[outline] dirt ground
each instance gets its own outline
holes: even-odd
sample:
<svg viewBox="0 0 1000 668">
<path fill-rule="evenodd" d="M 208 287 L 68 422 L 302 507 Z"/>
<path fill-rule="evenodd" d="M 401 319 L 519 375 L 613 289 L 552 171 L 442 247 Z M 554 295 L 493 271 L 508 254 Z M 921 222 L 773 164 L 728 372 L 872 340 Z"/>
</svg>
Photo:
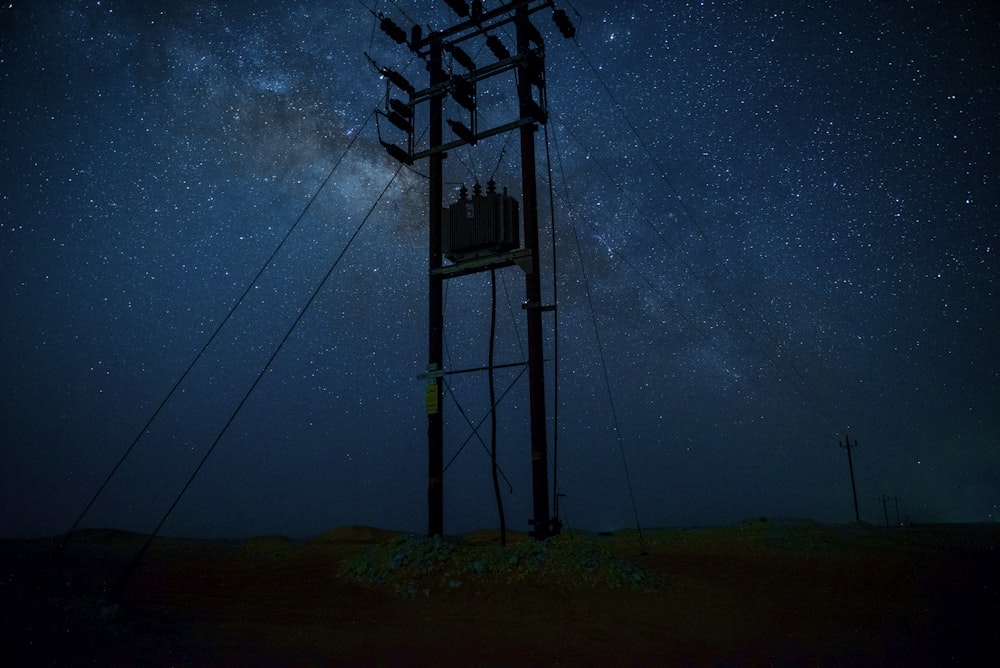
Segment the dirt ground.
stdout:
<svg viewBox="0 0 1000 668">
<path fill-rule="evenodd" d="M 90 530 L 72 537 L 53 565 L 46 565 L 58 540 L 0 541 L 0 569 L 5 645 L 19 665 L 188 666 L 946 666 L 992 665 L 985 657 L 995 653 L 1000 617 L 1000 528 L 996 525 L 944 525 L 892 528 L 760 520 L 719 528 L 624 531 L 607 537 L 568 531 L 542 544 L 518 533 L 502 548 L 496 531 L 437 540 L 348 526 L 303 543 L 274 536 L 227 542 L 156 539 L 116 597 L 126 567 L 146 538 L 135 534 Z"/>
</svg>

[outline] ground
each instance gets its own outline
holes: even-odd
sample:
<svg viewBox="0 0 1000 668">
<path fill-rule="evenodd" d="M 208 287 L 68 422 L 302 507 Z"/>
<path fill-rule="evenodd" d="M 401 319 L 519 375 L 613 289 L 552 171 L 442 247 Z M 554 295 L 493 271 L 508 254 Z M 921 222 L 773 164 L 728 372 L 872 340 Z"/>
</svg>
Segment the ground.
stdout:
<svg viewBox="0 0 1000 668">
<path fill-rule="evenodd" d="M 307 542 L 265 536 L 242 541 L 202 541 L 157 537 L 125 581 L 129 563 L 147 537 L 123 532 L 90 530 L 74 535 L 60 551 L 56 539 L 0 542 L 5 644 L 22 665 L 493 666 L 963 666 L 983 664 L 975 658 L 992 651 L 1000 609 L 1000 528 L 996 525 L 941 525 L 888 529 L 860 524 L 834 525 L 761 518 L 727 527 L 620 531 L 608 536 L 568 531 L 543 543 L 514 533 L 502 547 L 495 531 L 437 540 L 363 527 L 342 527 Z"/>
</svg>

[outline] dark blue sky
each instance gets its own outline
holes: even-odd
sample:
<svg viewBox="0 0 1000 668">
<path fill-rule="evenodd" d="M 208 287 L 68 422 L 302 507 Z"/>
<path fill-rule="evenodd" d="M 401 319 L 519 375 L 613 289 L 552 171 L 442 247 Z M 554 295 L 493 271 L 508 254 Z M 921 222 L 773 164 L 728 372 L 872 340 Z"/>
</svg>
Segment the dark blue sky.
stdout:
<svg viewBox="0 0 1000 668">
<path fill-rule="evenodd" d="M 559 480 L 569 526 L 608 530 L 634 524 L 624 454 L 641 524 L 651 526 L 727 523 L 761 515 L 848 521 L 854 518 L 843 433 L 851 434 L 862 520 L 882 522 L 881 494 L 899 498 L 900 513 L 914 521 L 997 521 L 1000 516 L 1000 375 L 996 333 L 1000 324 L 1000 23 L 987 3 L 909 2 L 775 3 L 753 2 L 600 2 L 561 3 L 579 28 L 575 41 L 564 41 L 543 10 L 534 20 L 546 37 L 550 148 L 559 268 Z M 419 531 L 426 529 L 426 422 L 421 374 L 426 364 L 426 163 L 401 172 L 380 200 L 398 165 L 380 147 L 371 114 L 386 92 L 363 53 L 424 83 L 424 67 L 374 26 L 373 8 L 405 26 L 446 27 L 455 18 L 441 1 L 171 3 L 171 8 L 129 2 L 12 2 L 0 9 L 0 458 L 0 536 L 52 535 L 68 528 L 302 213 L 302 221 L 132 452 L 81 524 L 149 532 L 155 527 L 359 225 L 364 225 L 164 526 L 167 535 L 234 537 L 273 533 L 304 537 L 347 523 Z M 455 456 L 445 475 L 445 529 L 452 533 L 497 525 L 488 456 L 475 438 Z M 501 405 L 499 445 L 508 526 L 526 530 L 530 507 L 526 380 L 521 378 Z M 490 308 L 487 277 L 450 281 L 447 296 L 447 366 L 456 370 L 486 363 Z M 451 153 L 444 166 L 448 192 L 491 176 L 519 197 L 516 140 L 501 136 Z M 497 362 L 524 360 L 521 270 L 501 271 Z M 471 373 L 449 381 L 463 410 L 476 422 L 488 406 L 486 376 Z M 496 90 L 480 90 L 481 124 L 509 121 L 511 97 L 499 80 Z M 446 461 L 455 455 L 470 431 L 450 395 L 445 401 Z M 594 325 L 601 337 L 619 429 L 616 435 Z M 539 192 L 548 239 L 549 177 L 541 172 Z M 510 370 L 496 374 L 502 390 L 517 376 Z"/>
</svg>

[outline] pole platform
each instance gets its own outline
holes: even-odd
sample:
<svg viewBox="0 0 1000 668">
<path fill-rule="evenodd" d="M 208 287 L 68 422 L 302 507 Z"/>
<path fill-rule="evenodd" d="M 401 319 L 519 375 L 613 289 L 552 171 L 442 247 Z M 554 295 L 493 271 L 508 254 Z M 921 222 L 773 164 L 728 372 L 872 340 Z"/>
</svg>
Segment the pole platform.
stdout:
<svg viewBox="0 0 1000 668">
<path fill-rule="evenodd" d="M 532 261 L 532 252 L 528 249 L 518 249 L 510 251 L 466 260 L 445 266 L 432 268 L 428 271 L 430 276 L 439 276 L 446 279 L 512 266 L 516 264 L 529 272 Z"/>
</svg>

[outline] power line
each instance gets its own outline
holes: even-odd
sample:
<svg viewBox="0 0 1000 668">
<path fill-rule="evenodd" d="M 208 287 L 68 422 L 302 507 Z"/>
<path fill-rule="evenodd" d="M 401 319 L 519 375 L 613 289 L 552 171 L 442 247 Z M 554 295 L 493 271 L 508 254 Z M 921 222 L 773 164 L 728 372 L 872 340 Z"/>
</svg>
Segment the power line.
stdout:
<svg viewBox="0 0 1000 668">
<path fill-rule="evenodd" d="M 368 46 L 370 52 L 373 48 L 376 29 L 378 23 L 377 10 L 378 4 L 378 0 L 375 0 L 374 6 L 370 9 L 360 0 L 359 1 L 373 16 L 369 47 Z"/>
<path fill-rule="evenodd" d="M 642 534 L 633 487 L 624 448 L 624 444 L 620 428 L 611 385 L 607 362 L 601 337 L 590 287 L 578 234 L 575 226 L 571 224 L 571 228 L 575 242 L 585 290 L 592 322 L 608 398 L 608 403 L 612 414 L 613 426 L 626 477 L 627 485 L 637 528 L 641 551 L 645 553 Z"/>
<path fill-rule="evenodd" d="M 182 488 L 166 511 L 153 531 L 131 561 L 121 579 L 117 593 L 118 598 L 123 593 L 127 580 L 135 569 L 144 554 L 184 495 L 193 483 L 209 458 L 252 394 L 328 280 L 360 233 L 381 200 L 395 181 L 404 166 L 400 165 L 345 244 L 333 263 L 313 291 L 259 373 L 242 398 L 219 433 L 209 447 Z"/>
<path fill-rule="evenodd" d="M 233 304 L 202 347 L 175 382 L 137 434 L 66 533 L 55 550 L 55 554 L 62 550 L 66 543 L 123 464 L 131 455 L 137 445 L 197 363 L 203 356 L 225 326 L 295 231 L 354 145 L 358 138 L 375 114 L 373 110 L 352 137 L 348 145 L 302 210 L 299 215 L 239 297 Z"/>
<path fill-rule="evenodd" d="M 666 295 L 660 287 L 623 252 L 617 254 L 617 261 L 626 266 L 632 271 L 661 299 L 672 307 L 676 315 L 722 356 L 738 364 L 740 363 L 718 344 L 715 338 L 700 325 L 697 320 L 686 313 L 675 300 Z M 625 188 L 619 185 L 604 163 L 591 155 L 590 159 L 598 168 L 608 181 L 636 211 L 642 220 L 678 258 L 685 269 L 692 277 L 708 288 L 708 282 L 677 250 L 647 218 Z M 763 356 L 779 376 L 792 380 L 778 364 L 776 360 L 753 335 L 744 323 L 730 308 L 715 291 L 709 289 L 708 294 L 720 309 L 743 335 Z M 563 162 L 559 148 L 557 135 L 553 132 L 552 139 L 564 184 L 564 198 L 571 212 L 575 212 L 565 179 L 565 174 L 561 166 Z M 745 374 L 748 380 L 773 396 L 771 392 L 758 383 L 756 375 L 752 372 Z M 589 149 L 567 125 L 566 131 L 585 151 Z M 793 415 L 807 431 L 809 427 L 797 413 Z M 559 117 L 549 108 L 554 118 Z"/>
<path fill-rule="evenodd" d="M 491 464 L 491 474 L 500 527 L 501 546 L 506 545 L 506 523 L 503 502 L 498 479 L 497 446 L 497 418 L 496 409 L 492 408 L 490 412 L 491 420 L 491 446 L 490 450 Z M 497 307 L 496 271 L 494 268 L 491 272 L 491 311 L 488 353 L 488 370 L 489 400 L 492 407 L 496 401 L 495 372 L 494 366 L 495 356 L 496 323 Z"/>
<path fill-rule="evenodd" d="M 784 347 L 778 338 L 766 324 L 766 320 L 746 293 L 741 284 L 733 275 L 727 264 L 715 250 L 697 217 L 681 196 L 655 155 L 631 121 L 621 104 L 595 66 L 583 50 L 582 46 L 573 39 L 581 56 L 615 107 L 617 111 L 652 163 L 686 214 L 689 220 L 705 243 L 709 252 L 715 259 L 745 304 L 761 324 L 764 334 L 774 346 L 779 356 L 783 356 L 788 366 L 800 384 L 810 396 L 817 410 L 832 426 L 836 426 L 836 422 L 829 411 L 788 353 L 782 355 Z M 657 235 L 663 240 L 662 236 L 657 230 Z M 777 365 L 772 357 L 772 364 Z"/>
<path fill-rule="evenodd" d="M 589 161 L 594 163 L 607 181 L 635 210 L 646 225 L 667 248 L 673 252 L 688 273 L 707 288 L 708 295 L 754 347 L 758 349 L 778 374 L 804 387 L 812 399 L 813 406 L 832 426 L 836 424 L 830 413 L 786 354 L 785 358 L 794 373 L 794 378 L 778 364 L 776 357 L 767 351 L 752 333 L 745 323 L 710 285 L 707 279 L 698 271 L 642 212 L 642 208 L 628 193 L 628 188 L 618 183 L 610 171 L 567 125 L 566 130 L 570 137 L 588 153 Z M 706 333 L 681 311 L 673 300 L 668 300 L 674 307 L 676 312 L 708 341 L 714 345 L 714 341 Z M 633 263 L 623 256 L 621 260 L 640 276 L 649 286 L 654 284 Z M 765 335 L 781 354 L 781 343 L 766 329 Z M 559 117 L 550 107 L 550 114 L 554 119 Z M 727 278 L 738 285 L 732 275 L 728 273 Z M 758 321 L 763 321 L 762 316 L 755 311 Z M 712 253 L 718 259 L 718 254 Z M 662 291 L 657 291 L 662 297 Z M 725 263 L 720 263 L 724 268 Z"/>
<path fill-rule="evenodd" d="M 613 426 L 619 451 L 621 456 L 629 495 L 634 516 L 641 553 L 646 554 L 642 530 L 629 469 L 612 389 L 604 347 L 601 337 L 588 276 L 577 229 L 570 217 L 570 228 L 575 242 L 584 290 L 586 295 L 607 394 L 607 398 L 612 417 Z M 549 167 L 548 177 L 551 197 L 552 193 L 552 181 L 551 162 L 549 158 L 549 148 L 547 128 L 545 134 L 547 163 Z M 568 196 L 568 188 L 560 159 L 560 171 L 562 175 L 563 185 L 567 192 L 567 205 L 572 209 Z M 553 229 L 553 245 L 555 240 Z"/>
<path fill-rule="evenodd" d="M 560 495 L 558 481 L 559 460 L 558 462 L 560 424 L 559 419 L 560 391 L 560 357 L 559 350 L 560 336 L 558 307 L 553 312 L 553 440 L 552 457 L 553 479 L 552 483 L 553 493 L 553 515 L 555 519 L 559 520 L 559 511 Z M 544 124 L 544 134 L 550 217 L 550 235 L 552 274 L 552 303 L 558 305 L 558 252 L 556 229 L 556 217 L 554 201 L 554 187 L 552 175 L 552 164 L 549 146 L 549 137 L 548 124 Z"/>
</svg>

